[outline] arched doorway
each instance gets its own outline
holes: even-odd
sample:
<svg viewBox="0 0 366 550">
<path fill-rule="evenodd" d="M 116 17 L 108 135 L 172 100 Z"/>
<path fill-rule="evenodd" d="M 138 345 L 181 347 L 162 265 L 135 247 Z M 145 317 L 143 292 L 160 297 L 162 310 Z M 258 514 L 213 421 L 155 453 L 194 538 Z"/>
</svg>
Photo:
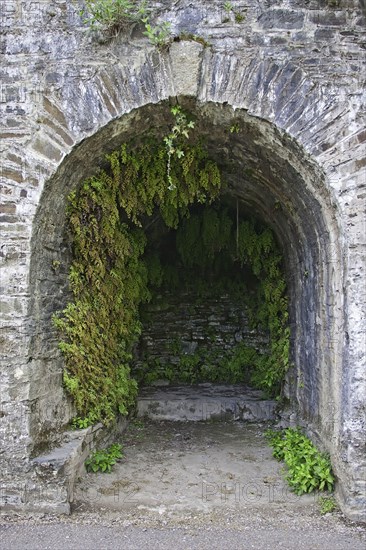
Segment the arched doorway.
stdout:
<svg viewBox="0 0 366 550">
<path fill-rule="evenodd" d="M 251 116 L 244 110 L 234 110 L 231 106 L 214 103 L 201 103 L 182 96 L 179 103 L 196 118 L 196 131 L 204 140 L 210 157 L 216 161 L 229 185 L 228 195 L 272 229 L 283 251 L 290 303 L 291 357 L 294 367 L 289 374 L 287 392 L 293 403 L 331 454 L 337 468 L 337 451 L 339 443 L 340 414 L 341 344 L 336 332 L 342 322 L 339 317 L 335 327 L 335 310 L 342 308 L 342 295 L 333 291 L 341 286 L 342 272 L 335 269 L 340 257 L 338 227 L 333 203 L 321 170 L 295 141 L 268 122 Z M 31 295 L 30 318 L 35 328 L 29 350 L 30 400 L 29 428 L 31 439 L 29 450 L 32 457 L 61 442 L 63 428 L 75 412 L 62 387 L 63 359 L 57 347 L 58 338 L 51 322 L 52 314 L 64 306 L 68 298 L 68 271 L 71 259 L 69 242 L 65 225 L 66 197 L 79 183 L 92 175 L 103 162 L 105 155 L 136 136 L 147 135 L 154 128 L 163 128 L 169 118 L 169 102 L 164 102 L 139 108 L 109 123 L 74 149 L 46 185 L 34 224 L 31 275 Z"/>
</svg>

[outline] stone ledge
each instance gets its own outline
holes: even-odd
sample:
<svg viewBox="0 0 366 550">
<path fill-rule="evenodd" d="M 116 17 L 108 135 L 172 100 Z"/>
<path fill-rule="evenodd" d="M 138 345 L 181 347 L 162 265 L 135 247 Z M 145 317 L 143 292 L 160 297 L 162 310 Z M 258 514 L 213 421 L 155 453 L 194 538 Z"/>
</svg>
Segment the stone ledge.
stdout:
<svg viewBox="0 0 366 550">
<path fill-rule="evenodd" d="M 143 389 L 138 399 L 138 405 L 137 409 L 139 417 L 147 417 L 154 420 L 189 421 L 226 420 L 257 421 L 274 420 L 276 416 L 275 412 L 277 404 L 275 400 L 265 399 L 263 392 L 251 389 L 242 385 L 218 385 L 207 383 L 194 386 L 184 385 L 147 388 Z"/>
<path fill-rule="evenodd" d="M 107 446 L 115 437 L 127 428 L 127 420 L 123 418 L 111 429 L 106 428 L 100 423 L 96 425 L 82 430 L 65 432 L 63 444 L 53 449 L 46 454 L 34 458 L 29 464 L 29 473 L 24 476 L 24 482 L 12 484 L 9 480 L 1 490 L 0 509 L 4 511 L 49 513 L 58 515 L 71 513 L 71 506 L 74 496 L 74 487 L 77 480 L 85 471 L 84 463 L 88 455 L 97 447 Z"/>
</svg>

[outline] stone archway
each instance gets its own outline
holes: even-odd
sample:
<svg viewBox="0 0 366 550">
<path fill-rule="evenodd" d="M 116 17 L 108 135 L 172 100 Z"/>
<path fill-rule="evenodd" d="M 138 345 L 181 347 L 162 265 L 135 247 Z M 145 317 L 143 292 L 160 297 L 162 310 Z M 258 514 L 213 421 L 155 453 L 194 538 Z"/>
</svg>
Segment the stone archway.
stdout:
<svg viewBox="0 0 366 550">
<path fill-rule="evenodd" d="M 267 122 L 253 118 L 244 111 L 214 103 L 199 104 L 183 96 L 180 100 L 197 118 L 197 129 L 205 139 L 211 156 L 218 159 L 224 176 L 229 183 L 230 193 L 241 201 L 272 227 L 283 247 L 290 292 L 292 336 L 292 358 L 296 367 L 290 375 L 289 394 L 327 450 L 335 454 L 334 438 L 339 432 L 339 416 L 332 416 L 334 404 L 340 402 L 337 375 L 337 363 L 330 358 L 338 353 L 331 316 L 323 310 L 323 305 L 333 299 L 330 284 L 335 278 L 329 271 L 329 250 L 333 254 L 332 261 L 340 251 L 332 240 L 339 241 L 331 198 L 325 187 L 325 178 L 319 169 L 297 144 Z M 29 417 L 30 455 L 36 458 L 42 451 L 61 443 L 62 430 L 72 415 L 72 406 L 63 393 L 61 381 L 63 362 L 57 348 L 57 336 L 51 322 L 51 314 L 64 306 L 67 300 L 67 275 L 70 260 L 68 242 L 65 232 L 65 205 L 67 195 L 80 181 L 93 172 L 105 154 L 133 136 L 148 133 L 150 125 L 158 128 L 168 116 L 168 101 L 140 108 L 106 126 L 93 136 L 82 143 L 65 160 L 58 171 L 45 188 L 35 221 L 30 286 L 31 290 L 30 317 L 37 328 L 30 343 L 28 367 L 30 371 L 29 399 L 31 404 Z M 234 134 L 229 131 L 234 122 L 241 130 Z"/>
<path fill-rule="evenodd" d="M 9 243 L 16 243 L 16 262 L 8 266 L 5 280 L 12 292 L 6 323 L 6 359 L 2 377 L 2 411 L 6 492 L 15 507 L 25 505 L 17 491 L 11 488 L 17 473 L 21 481 L 32 477 L 29 459 L 50 445 L 58 445 L 61 429 L 72 413 L 61 387 L 61 360 L 56 350 L 56 340 L 49 323 L 51 313 L 60 307 L 65 299 L 68 252 L 62 236 L 65 198 L 68 190 L 93 172 L 103 155 L 122 139 L 127 139 L 164 119 L 169 98 L 177 98 L 195 112 L 202 121 L 202 132 L 207 134 L 211 154 L 233 159 L 235 167 L 250 165 L 253 174 L 244 181 L 239 172 L 231 174 L 232 192 L 257 212 L 275 231 L 279 240 L 288 251 L 287 268 L 290 283 L 293 354 L 297 375 L 291 386 L 291 394 L 313 431 L 330 452 L 340 483 L 341 497 L 345 511 L 358 518 L 363 500 L 361 438 L 363 423 L 362 400 L 362 378 L 363 340 L 360 318 L 363 292 L 359 278 L 362 222 L 358 216 L 362 197 L 356 194 L 362 183 L 362 160 L 349 160 L 349 147 L 354 146 L 358 155 L 364 139 L 360 123 L 356 123 L 357 104 L 335 85 L 324 86 L 308 75 L 303 64 L 287 56 L 277 59 L 224 50 L 206 51 L 198 42 L 173 42 L 169 53 L 157 53 L 153 48 L 133 49 L 134 66 L 122 61 L 111 65 L 100 57 L 93 68 L 66 68 L 55 85 L 37 98 L 38 128 L 30 115 L 28 129 L 30 133 L 24 156 L 21 141 L 15 143 L 9 158 L 9 179 L 17 184 L 27 180 L 31 187 L 20 197 L 15 209 L 6 211 L 10 226 L 15 210 L 20 217 L 18 230 L 14 224 L 9 230 Z M 240 120 L 245 130 L 228 149 L 229 123 Z"/>
</svg>

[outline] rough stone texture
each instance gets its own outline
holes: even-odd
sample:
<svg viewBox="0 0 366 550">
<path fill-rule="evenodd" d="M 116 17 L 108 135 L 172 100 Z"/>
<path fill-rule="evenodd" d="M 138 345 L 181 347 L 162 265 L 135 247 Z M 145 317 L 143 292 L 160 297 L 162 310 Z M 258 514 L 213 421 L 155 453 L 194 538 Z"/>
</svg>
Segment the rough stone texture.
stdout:
<svg viewBox="0 0 366 550">
<path fill-rule="evenodd" d="M 19 472 L 15 479 L 0 488 L 1 506 L 7 510 L 46 512 L 54 514 L 71 514 L 71 505 L 74 499 L 74 488 L 79 477 L 85 474 L 85 460 L 93 450 L 106 447 L 122 434 L 128 425 L 126 419 L 122 418 L 111 428 L 107 429 L 100 423 L 94 426 L 81 430 L 64 432 L 60 446 L 54 448 L 46 454 L 41 454 L 29 462 L 28 467 L 23 472 Z"/>
<path fill-rule="evenodd" d="M 181 291 L 181 292 L 165 292 L 159 296 L 151 303 L 145 305 L 141 311 L 142 325 L 142 333 L 136 353 L 135 364 L 138 368 L 145 359 L 158 360 L 162 364 L 178 365 L 182 355 L 191 355 L 204 349 L 210 351 L 217 359 L 221 358 L 236 347 L 241 342 L 262 352 L 268 351 L 268 336 L 264 333 L 249 327 L 248 317 L 244 299 L 234 299 L 226 294 L 219 296 L 207 296 L 203 298 L 194 292 Z"/>
<path fill-rule="evenodd" d="M 194 386 L 169 386 L 158 388 L 146 388 L 142 390 L 137 403 L 138 417 L 145 417 L 155 420 L 186 421 L 207 421 L 212 420 L 225 421 L 229 420 L 254 421 L 275 420 L 276 401 L 265 399 L 261 391 L 249 389 L 241 385 L 216 385 L 207 383 Z"/>
<path fill-rule="evenodd" d="M 295 367 L 289 377 L 288 392 L 311 431 L 330 453 L 338 479 L 338 495 L 343 510 L 352 518 L 361 519 L 365 504 L 365 295 L 365 101 L 363 79 L 365 72 L 365 5 L 355 0 L 341 0 L 335 8 L 325 1 L 279 0 L 276 4 L 263 0 L 232 1 L 235 10 L 246 13 L 243 23 L 225 22 L 222 0 L 189 2 L 182 1 L 153 3 L 161 20 L 170 20 L 175 36 L 184 30 L 201 36 L 211 43 L 210 49 L 187 41 L 175 42 L 170 49 L 158 52 L 137 27 L 109 43 L 94 40 L 78 16 L 80 5 L 69 0 L 49 0 L 28 3 L 12 0 L 1 3 L 1 95 L 0 99 L 2 263 L 1 288 L 2 334 L 0 440 L 5 494 L 16 493 L 17 480 L 32 479 L 32 457 L 61 443 L 61 430 L 74 412 L 61 387 L 62 360 L 56 346 L 57 339 L 50 322 L 51 314 L 67 301 L 67 274 L 70 257 L 64 226 L 65 196 L 103 162 L 104 154 L 135 134 L 145 134 L 152 125 L 164 131 L 169 128 L 169 103 L 178 100 L 197 115 L 197 132 L 206 137 L 212 154 L 219 161 L 229 184 L 229 193 L 272 226 L 285 252 L 291 302 L 292 354 Z M 240 125 L 240 133 L 229 133 L 233 123 Z M 15 499 L 18 507 L 26 506 L 19 493 Z M 52 268 L 53 260 L 61 261 L 59 269 Z M 48 496 L 39 497 L 46 506 Z"/>
</svg>

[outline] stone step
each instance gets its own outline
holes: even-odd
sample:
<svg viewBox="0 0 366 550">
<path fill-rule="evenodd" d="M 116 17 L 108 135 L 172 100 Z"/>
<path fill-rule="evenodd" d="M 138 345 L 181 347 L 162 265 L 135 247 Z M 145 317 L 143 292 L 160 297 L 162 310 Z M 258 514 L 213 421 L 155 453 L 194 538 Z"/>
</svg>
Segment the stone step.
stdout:
<svg viewBox="0 0 366 550">
<path fill-rule="evenodd" d="M 166 385 L 147 387 L 142 389 L 138 398 L 137 413 L 139 417 L 145 417 L 155 420 L 188 421 L 227 420 L 258 421 L 274 420 L 276 416 L 275 411 L 277 403 L 274 399 L 266 399 L 261 390 L 254 390 L 243 385 L 219 385 L 208 383 L 194 385 Z"/>
<path fill-rule="evenodd" d="M 81 430 L 71 431 L 65 431 L 59 446 L 31 460 L 31 467 L 23 492 L 15 491 L 15 497 L 10 496 L 7 500 L 5 509 L 16 509 L 18 504 L 15 499 L 21 497 L 23 510 L 60 514 L 70 514 L 73 500 L 74 487 L 78 478 L 85 474 L 85 460 L 91 452 L 98 448 L 104 448 L 118 438 L 123 433 L 127 426 L 127 419 L 121 416 L 113 426 L 108 428 L 99 423 Z"/>
</svg>

